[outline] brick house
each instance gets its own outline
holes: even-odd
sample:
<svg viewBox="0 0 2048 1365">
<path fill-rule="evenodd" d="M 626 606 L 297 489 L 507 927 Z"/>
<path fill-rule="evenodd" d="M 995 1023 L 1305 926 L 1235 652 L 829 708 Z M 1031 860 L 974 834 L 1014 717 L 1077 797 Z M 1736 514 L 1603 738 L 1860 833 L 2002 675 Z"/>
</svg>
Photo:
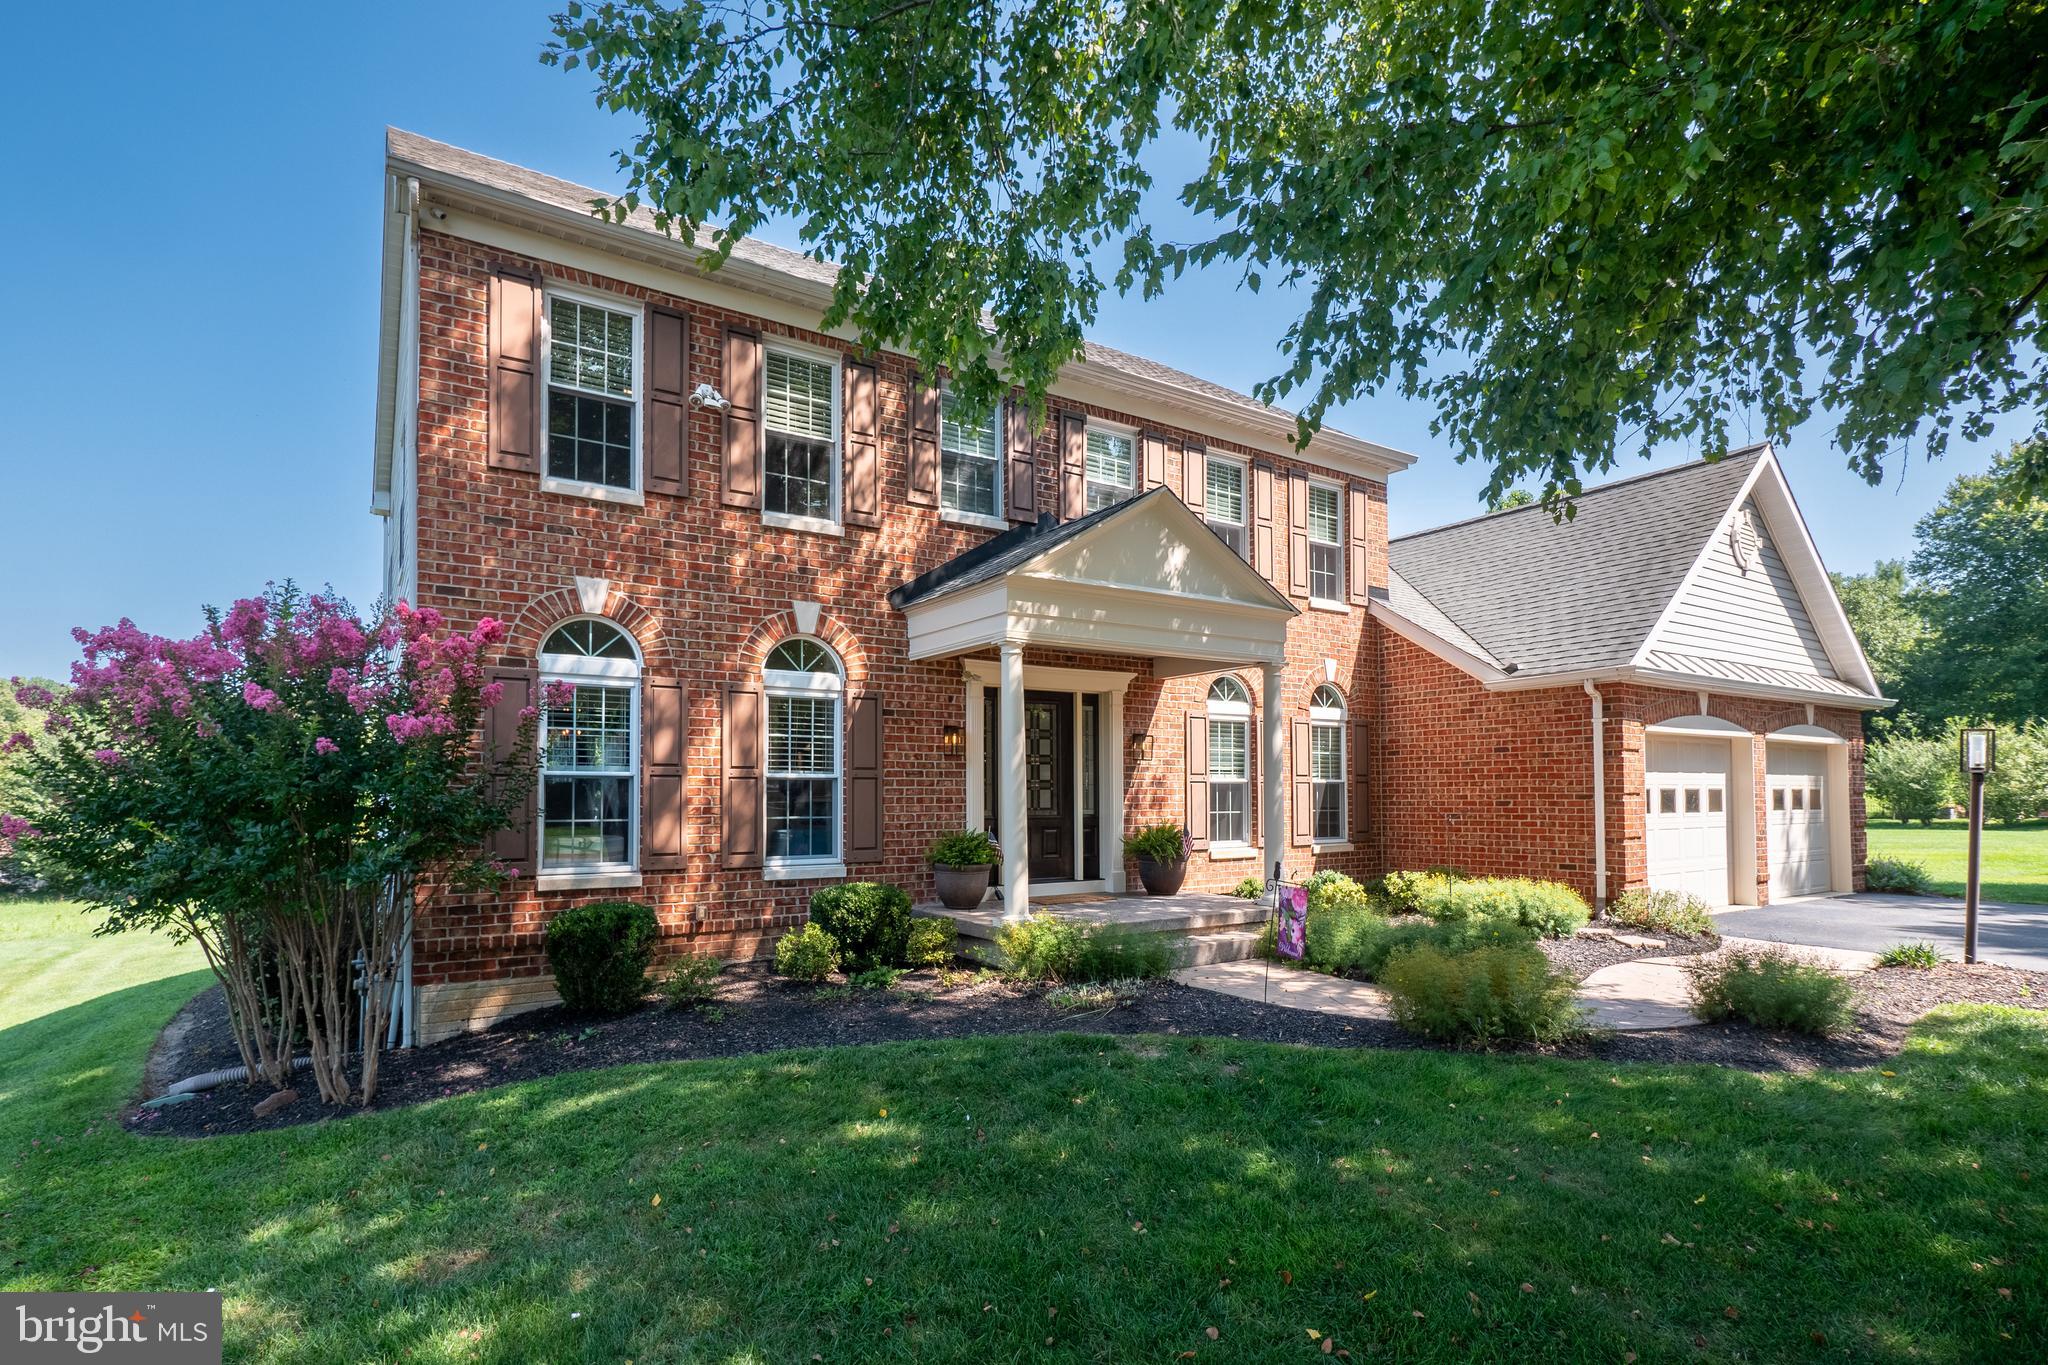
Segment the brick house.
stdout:
<svg viewBox="0 0 2048 1365">
<path fill-rule="evenodd" d="M 1009 850 L 995 893 L 1003 903 L 1134 886 L 1120 839 L 1143 823 L 1183 821 L 1194 843 L 1187 886 L 1217 892 L 1279 864 L 1290 878 L 1328 867 L 1362 877 L 1413 865 L 1561 878 L 1595 898 L 1648 881 L 1735 903 L 1859 884 L 1864 859 L 1860 711 L 1883 704 L 1770 451 L 1762 448 L 1593 490 L 1566 526 L 1528 508 L 1388 542 L 1387 483 L 1413 456 L 1333 430 L 1297 451 L 1292 416 L 1163 365 L 1092 344 L 1055 385 L 1042 422 L 1014 401 L 978 421 L 908 359 L 816 330 L 834 278 L 829 266 L 749 240 L 714 275 L 643 214 L 612 224 L 589 213 L 596 192 L 395 130 L 389 134 L 373 510 L 385 520 L 385 590 L 465 623 L 490 615 L 511 623 L 494 736 L 552 680 L 572 685 L 574 704 L 545 712 L 542 773 L 531 817 L 501 835 L 496 852 L 530 874 L 491 897 L 424 891 L 412 945 L 407 1037 L 425 1042 L 553 998 L 539 933 L 550 915 L 580 900 L 627 896 L 655 905 L 672 948 L 750 956 L 803 917 L 812 891 L 845 877 L 890 881 L 928 898 L 927 847 L 944 830 L 987 826 Z"/>
</svg>

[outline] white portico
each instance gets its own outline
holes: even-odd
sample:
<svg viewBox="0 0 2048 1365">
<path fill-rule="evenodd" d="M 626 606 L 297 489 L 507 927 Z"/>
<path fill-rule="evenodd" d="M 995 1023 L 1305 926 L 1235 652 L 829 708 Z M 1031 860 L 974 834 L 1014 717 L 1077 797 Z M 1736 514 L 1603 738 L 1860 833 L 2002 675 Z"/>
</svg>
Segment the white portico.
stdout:
<svg viewBox="0 0 2048 1365">
<path fill-rule="evenodd" d="M 1123 696 L 1136 673 L 1127 668 L 1045 667 L 1025 663 L 1026 648 L 1150 659 L 1150 676 L 1163 677 L 1257 667 L 1265 698 L 1280 696 L 1287 628 L 1298 610 L 1170 491 L 1161 488 L 1070 522 L 1043 521 L 1007 532 L 892 592 L 890 601 L 905 614 L 912 660 L 981 655 L 962 661 L 970 776 L 964 815 L 975 826 L 992 807 L 1003 856 L 1001 888 L 1006 916 L 1026 914 L 1035 882 L 1044 890 L 1120 890 L 1124 823 Z M 1284 846 L 1282 707 L 1261 707 L 1261 823 L 1265 874 L 1281 860 Z M 1049 826 L 1033 817 L 1064 799 L 1045 774 L 1071 773 L 1081 817 Z M 987 743 L 989 762 L 974 762 Z"/>
</svg>

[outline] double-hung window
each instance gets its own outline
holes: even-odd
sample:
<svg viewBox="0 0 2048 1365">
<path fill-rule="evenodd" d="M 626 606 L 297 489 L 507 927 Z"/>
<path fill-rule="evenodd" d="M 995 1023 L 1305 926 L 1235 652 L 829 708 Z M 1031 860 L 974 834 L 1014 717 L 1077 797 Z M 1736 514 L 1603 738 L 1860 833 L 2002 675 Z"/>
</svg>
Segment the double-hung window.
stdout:
<svg viewBox="0 0 2048 1365">
<path fill-rule="evenodd" d="M 1135 438 L 1130 434 L 1091 427 L 1086 431 L 1086 511 L 1093 512 L 1127 499 L 1135 492 L 1136 458 Z"/>
<path fill-rule="evenodd" d="M 770 347 L 764 352 L 762 394 L 764 481 L 764 508 L 768 516 L 799 525 L 837 527 L 839 505 L 837 367 L 832 361 Z"/>
<path fill-rule="evenodd" d="M 1210 846 L 1243 846 L 1250 841 L 1249 790 L 1249 745 L 1252 710 L 1248 691 L 1236 677 L 1224 676 L 1212 683 L 1207 700 L 1209 753 L 1208 758 L 1209 830 Z"/>
<path fill-rule="evenodd" d="M 1204 515 L 1208 524 L 1241 558 L 1246 556 L 1247 519 L 1246 510 L 1246 467 L 1238 461 L 1211 455 L 1206 457 L 1204 485 Z"/>
<path fill-rule="evenodd" d="M 950 391 L 942 396 L 940 426 L 941 476 L 941 507 L 946 511 L 973 517 L 996 518 L 1001 515 L 1000 484 L 999 402 L 977 422 L 970 420 L 967 409 Z"/>
<path fill-rule="evenodd" d="M 826 646 L 810 638 L 796 637 L 777 645 L 763 665 L 767 709 L 766 742 L 766 860 L 769 871 L 815 867 L 819 876 L 840 863 L 840 797 L 843 676 L 838 660 Z"/>
<path fill-rule="evenodd" d="M 568 622 L 552 632 L 543 644 L 540 658 L 543 695 L 538 742 L 541 758 L 539 875 L 630 871 L 637 867 L 637 750 L 640 660 L 630 637 L 608 622 L 587 618 Z"/>
<path fill-rule="evenodd" d="M 546 471 L 550 480 L 597 489 L 638 490 L 639 312 L 572 294 L 550 293 L 545 311 L 547 368 L 546 403 L 547 446 Z"/>
<path fill-rule="evenodd" d="M 1311 482 L 1308 486 L 1307 526 L 1308 532 L 1310 598 L 1320 602 L 1342 603 L 1344 596 L 1343 569 L 1343 534 L 1340 489 L 1330 485 Z"/>
<path fill-rule="evenodd" d="M 1325 683 L 1317 688 L 1311 700 L 1309 718 L 1312 833 L 1315 842 L 1342 842 L 1346 834 L 1345 771 L 1345 712 L 1342 698 L 1335 688 Z"/>
</svg>

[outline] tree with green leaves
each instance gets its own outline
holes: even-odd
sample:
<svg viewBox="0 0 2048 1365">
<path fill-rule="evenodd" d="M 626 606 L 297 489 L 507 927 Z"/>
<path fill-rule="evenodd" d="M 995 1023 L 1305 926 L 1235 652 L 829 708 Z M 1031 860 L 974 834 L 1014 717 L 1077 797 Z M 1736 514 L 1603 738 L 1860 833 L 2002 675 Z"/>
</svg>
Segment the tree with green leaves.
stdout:
<svg viewBox="0 0 2048 1365">
<path fill-rule="evenodd" d="M 1234 266 L 1248 289 L 1283 283 L 1303 300 L 1260 398 L 1299 402 L 1304 439 L 1335 404 L 1392 388 L 1435 407 L 1437 433 L 1492 468 L 1491 497 L 1527 476 L 1553 501 L 1630 450 L 1679 441 L 1722 449 L 1735 412 L 1778 439 L 1824 404 L 1839 417 L 1833 440 L 1868 480 L 1915 441 L 1932 457 L 2012 409 L 2040 412 L 2048 395 L 2041 300 L 2048 278 L 2048 11 L 2039 0 L 1848 0 L 1832 5 L 1569 0 L 1543 7 L 1437 0 L 1394 6 L 1335 0 L 788 0 L 771 6 L 704 0 L 606 0 L 557 14 L 543 60 L 593 72 L 601 105 L 638 116 L 645 129 L 618 155 L 628 188 L 600 213 L 647 205 L 662 224 L 690 232 L 716 221 L 713 261 L 774 215 L 795 218 L 808 251 L 844 265 L 826 321 L 949 370 L 962 395 L 982 403 L 1011 382 L 1041 398 L 1111 288 L 1153 294 L 1190 267 Z M 1166 209 L 1149 168 L 1167 143 L 1199 148 L 1199 165 Z"/>
<path fill-rule="evenodd" d="M 1985 784 L 1984 803 L 1986 819 L 2010 825 L 2039 817 L 2048 807 L 2048 723 L 2037 721 L 2021 726 L 2006 727 L 1998 734 L 1996 763 Z"/>
<path fill-rule="evenodd" d="M 1953 742 L 1945 737 L 1900 737 L 1867 746 L 1865 763 L 1867 792 L 1895 819 L 1930 824 L 1945 807 L 1958 799 L 1960 786 L 1957 751 Z"/>
<path fill-rule="evenodd" d="M 1924 595 L 1909 584 L 1904 560 L 1879 561 L 1867 574 L 1830 573 L 1835 591 L 1871 665 L 1883 694 L 1898 701 L 1890 713 L 1872 715 L 1873 734 L 1898 730 L 1918 734 L 1931 712 L 1940 710 L 1939 699 L 1926 695 L 1924 675 L 1937 639 L 1925 610 Z"/>
</svg>

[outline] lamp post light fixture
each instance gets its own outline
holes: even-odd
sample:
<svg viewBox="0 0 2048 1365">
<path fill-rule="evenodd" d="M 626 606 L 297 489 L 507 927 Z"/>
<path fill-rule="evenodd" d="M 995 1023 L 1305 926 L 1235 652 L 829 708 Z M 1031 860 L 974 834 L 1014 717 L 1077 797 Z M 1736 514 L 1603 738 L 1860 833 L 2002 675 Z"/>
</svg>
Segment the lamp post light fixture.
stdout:
<svg viewBox="0 0 2048 1365">
<path fill-rule="evenodd" d="M 1964 962 L 1973 965 L 1977 960 L 1977 932 L 1981 876 L 1981 838 L 1983 819 L 1983 791 L 1986 777 L 1995 767 L 1996 735 L 1992 727 L 1969 727 L 1960 732 L 1960 761 L 1969 781 L 1969 824 L 1967 880 L 1966 886 Z"/>
<path fill-rule="evenodd" d="M 946 724 L 942 730 L 942 742 L 944 747 L 948 749 L 958 749 L 964 746 L 964 728 L 958 724 Z"/>
</svg>

